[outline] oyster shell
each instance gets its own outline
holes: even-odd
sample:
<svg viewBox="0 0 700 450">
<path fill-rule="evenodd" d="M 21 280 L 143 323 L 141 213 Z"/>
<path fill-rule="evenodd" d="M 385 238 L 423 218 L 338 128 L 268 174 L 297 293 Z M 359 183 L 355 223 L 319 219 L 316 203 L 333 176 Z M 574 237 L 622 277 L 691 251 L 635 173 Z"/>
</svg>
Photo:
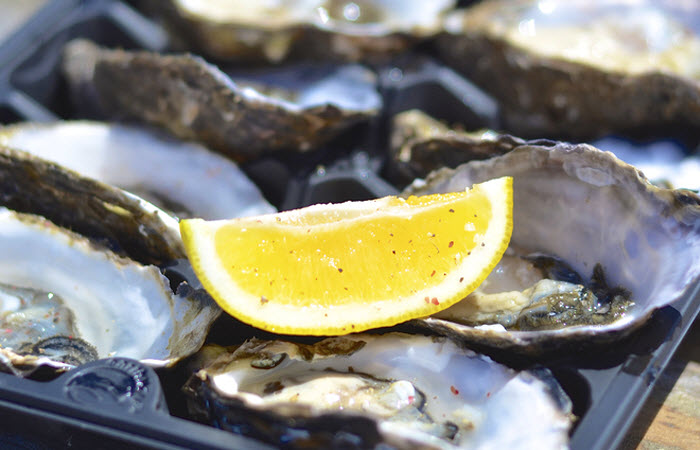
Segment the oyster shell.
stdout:
<svg viewBox="0 0 700 450">
<path fill-rule="evenodd" d="M 259 190 L 233 162 L 196 144 L 181 142 L 142 127 L 84 121 L 70 121 L 46 124 L 24 123 L 0 128 L 0 143 L 14 148 L 18 148 L 76 171 L 87 177 L 107 183 L 133 193 L 181 217 L 199 217 L 212 220 L 269 213 L 276 210 L 262 196 Z"/>
<path fill-rule="evenodd" d="M 420 177 L 424 177 L 430 172 L 442 167 L 455 167 L 464 162 L 486 159 L 507 152 L 524 141 L 516 137 L 497 133 L 490 130 L 482 130 L 470 132 L 450 128 L 445 124 L 431 117 L 419 110 L 409 110 L 396 115 L 393 119 L 390 143 L 392 158 L 392 168 L 400 179 L 408 182 Z"/>
<path fill-rule="evenodd" d="M 299 101 L 295 103 L 263 95 L 251 88 L 240 87 L 218 69 L 197 57 L 189 55 L 163 55 L 147 52 L 131 52 L 101 48 L 88 41 L 79 40 L 67 44 L 64 54 L 63 69 L 78 103 L 87 103 L 108 117 L 137 119 L 166 129 L 182 139 L 197 141 L 238 161 L 249 159 L 266 152 L 283 149 L 304 151 L 317 147 L 349 127 L 375 115 L 380 107 L 380 100 L 374 89 L 370 72 L 357 66 L 338 69 L 339 76 L 353 88 L 370 94 L 361 96 L 367 103 L 358 105 L 356 99 L 337 95 L 339 91 L 335 89 L 325 97 L 322 92 L 328 80 L 318 81 L 318 91 L 312 87 L 305 91 L 296 93 Z"/>
<path fill-rule="evenodd" d="M 446 33 L 437 40 L 442 58 L 500 100 L 505 129 L 524 137 L 561 137 L 586 140 L 613 132 L 618 133 L 670 136 L 674 134 L 697 141 L 700 133 L 700 45 L 697 2 L 681 4 L 643 0 L 582 2 L 518 0 L 514 2 L 486 1 L 452 15 L 445 20 Z"/>
<path fill-rule="evenodd" d="M 700 197 L 688 191 L 664 189 L 651 185 L 637 169 L 620 161 L 610 153 L 598 150 L 588 145 L 557 143 L 549 147 L 525 144 L 502 156 L 464 164 L 455 169 L 444 169 L 434 172 L 424 181 L 417 181 L 405 193 L 422 194 L 462 190 L 466 187 L 489 179 L 508 175 L 514 177 L 514 222 L 511 247 L 516 253 L 539 252 L 561 258 L 588 283 L 595 282 L 594 271 L 598 265 L 609 287 L 626 289 L 635 305 L 620 317 L 612 315 L 610 323 L 566 326 L 560 329 L 525 331 L 508 330 L 501 325 L 470 326 L 434 317 L 412 321 L 413 324 L 491 347 L 498 347 L 525 354 L 537 355 L 557 350 L 573 341 L 599 343 L 622 337 L 641 325 L 658 308 L 670 304 L 700 278 Z"/>
<path fill-rule="evenodd" d="M 404 50 L 413 44 L 438 32 L 442 14 L 456 5 L 455 0 L 441 0 L 432 2 L 384 0 L 375 1 L 361 0 L 352 1 L 326 0 L 271 0 L 253 3 L 239 0 L 217 1 L 194 1 L 170 0 L 167 8 L 161 4 L 157 6 L 177 31 L 178 36 L 186 36 L 203 52 L 218 59 L 241 61 L 259 61 L 277 62 L 292 58 L 332 59 L 349 61 L 380 60 Z"/>
<path fill-rule="evenodd" d="M 311 345 L 253 339 L 232 350 L 207 346 L 195 361 L 201 369 L 191 379 L 186 388 L 199 412 L 218 425 L 245 433 L 273 444 L 297 448 L 310 445 L 328 448 L 373 448 L 384 445 L 400 448 L 558 448 L 566 446 L 570 424 L 570 403 L 551 376 L 540 379 L 527 372 L 517 373 L 469 350 L 461 349 L 449 340 L 401 333 L 383 335 L 355 335 L 326 339 Z M 531 414 L 520 414 L 525 407 Z"/>
<path fill-rule="evenodd" d="M 210 297 L 182 283 L 174 294 L 169 281 L 155 264 L 162 265 L 184 256 L 176 220 L 141 199 L 112 187 L 80 176 L 59 166 L 24 153 L 0 147 L 0 204 L 13 209 L 0 208 L 0 284 L 5 285 L 1 305 L 3 318 L 18 312 L 11 322 L 14 330 L 25 330 L 26 338 L 13 341 L 0 350 L 0 361 L 6 370 L 22 375 L 42 365 L 64 370 L 93 357 L 121 356 L 134 358 L 155 366 L 170 365 L 199 349 L 209 328 L 221 311 Z M 56 315 L 54 325 L 64 320 L 68 325 L 60 329 L 36 321 L 36 310 L 38 306 Z M 81 347 L 78 359 L 71 359 L 66 347 Z M 49 297 L 39 304 L 26 300 L 28 296 Z M 26 318 L 28 323 L 19 321 L 18 316 Z"/>
</svg>

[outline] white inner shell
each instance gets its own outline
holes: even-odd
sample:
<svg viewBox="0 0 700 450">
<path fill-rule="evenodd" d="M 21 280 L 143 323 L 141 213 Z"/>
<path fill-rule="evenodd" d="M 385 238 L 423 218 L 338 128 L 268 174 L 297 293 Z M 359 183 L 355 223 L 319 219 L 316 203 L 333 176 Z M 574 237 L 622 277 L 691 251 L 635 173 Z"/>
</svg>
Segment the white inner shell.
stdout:
<svg viewBox="0 0 700 450">
<path fill-rule="evenodd" d="M 155 266 L 144 266 L 119 257 L 108 251 L 95 249 L 85 238 L 57 227 L 48 221 L 27 222 L 25 215 L 19 221 L 17 214 L 4 208 L 0 208 L 0 246 L 4 250 L 0 262 L 0 283 L 55 293 L 63 299 L 65 305 L 73 311 L 80 337 L 95 346 L 100 357 L 119 356 L 132 358 L 165 360 L 173 356 L 170 339 L 176 333 L 175 318 L 182 315 L 188 301 L 176 300 L 169 287 L 168 281 Z M 203 326 L 201 319 L 193 310 L 190 315 L 194 326 Z"/>
<path fill-rule="evenodd" d="M 274 369 L 256 369 L 249 366 L 250 360 L 234 361 L 219 373 L 212 375 L 213 386 L 227 396 L 240 396 L 253 406 L 273 408 L 287 402 L 305 403 L 317 413 L 345 410 L 386 419 L 395 416 L 415 401 L 417 389 L 423 393 L 426 401 L 424 411 L 437 423 L 451 422 L 461 428 L 452 444 L 462 446 L 487 446 L 495 448 L 562 448 L 567 441 L 568 419 L 557 407 L 541 381 L 527 374 L 519 374 L 484 357 L 458 348 L 449 341 L 435 342 L 425 336 L 385 335 L 368 341 L 364 347 L 350 356 L 317 357 L 310 362 L 288 357 Z M 384 432 L 448 448 L 448 442 L 425 434 L 420 423 L 382 420 L 379 428 Z M 357 373 L 369 374 L 380 379 L 393 380 L 388 389 L 381 392 L 367 390 L 367 379 Z M 280 382 L 286 387 L 272 394 L 263 395 L 266 384 Z"/>
<path fill-rule="evenodd" d="M 33 124 L 12 126 L 0 131 L 0 143 L 57 163 L 83 175 L 121 188 L 127 191 L 148 191 L 185 207 L 193 216 L 211 220 L 255 215 L 275 212 L 275 208 L 267 202 L 253 182 L 239 169 L 235 163 L 196 144 L 179 141 L 139 127 L 91 122 L 60 122 L 53 124 Z"/>
</svg>

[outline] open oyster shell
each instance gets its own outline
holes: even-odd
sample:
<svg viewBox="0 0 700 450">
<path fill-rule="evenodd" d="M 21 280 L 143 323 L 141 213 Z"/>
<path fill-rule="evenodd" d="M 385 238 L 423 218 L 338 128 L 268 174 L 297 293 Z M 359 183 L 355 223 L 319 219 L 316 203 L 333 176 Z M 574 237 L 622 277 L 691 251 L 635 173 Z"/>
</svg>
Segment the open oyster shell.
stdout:
<svg viewBox="0 0 700 450">
<path fill-rule="evenodd" d="M 472 160 L 481 160 L 505 153 L 525 142 L 521 139 L 489 130 L 467 131 L 454 129 L 418 110 L 410 110 L 397 114 L 393 119 L 390 142 L 393 170 L 400 179 L 409 182 L 415 179 L 424 177 L 432 171 L 442 167 L 454 167 Z"/>
<path fill-rule="evenodd" d="M 87 177 L 113 185 L 137 195 L 181 217 L 198 217 L 213 220 L 269 213 L 276 210 L 262 196 L 259 190 L 232 161 L 193 143 L 185 143 L 142 127 L 86 121 L 69 121 L 46 124 L 22 123 L 0 128 L 0 143 L 10 147 L 20 149 L 73 170 Z"/>
<path fill-rule="evenodd" d="M 624 336 L 645 322 L 655 309 L 671 304 L 700 279 L 700 199 L 690 191 L 663 189 L 651 185 L 638 170 L 607 153 L 584 144 L 576 145 L 557 143 L 549 147 L 525 144 L 504 155 L 487 160 L 470 162 L 453 169 L 444 169 L 434 172 L 424 181 L 417 181 L 405 193 L 418 194 L 457 191 L 492 178 L 511 175 L 514 180 L 514 223 L 510 249 L 542 253 L 560 258 L 589 283 L 596 267 L 600 267 L 608 284 L 626 290 L 635 306 L 608 324 L 565 326 L 561 328 L 526 331 L 507 330 L 501 325 L 470 326 L 434 317 L 412 321 L 416 325 L 487 346 L 508 349 L 523 354 L 537 355 L 557 350 L 572 342 L 600 343 Z"/>
<path fill-rule="evenodd" d="M 380 60 L 404 50 L 411 45 L 436 33 L 439 29 L 442 14 L 456 5 L 455 0 L 442 0 L 430 2 L 415 0 L 406 1 L 386 0 L 371 1 L 307 0 L 279 0 L 252 2 L 238 0 L 216 1 L 195 1 L 171 0 L 152 6 L 167 18 L 179 36 L 185 35 L 203 52 L 218 59 L 261 62 L 277 62 L 291 58 L 335 59 L 349 61 Z"/>
<path fill-rule="evenodd" d="M 191 379 L 186 388 L 195 409 L 210 421 L 228 429 L 240 431 L 272 444 L 293 448 L 310 446 L 328 448 L 377 448 L 387 445 L 391 448 L 561 448 L 566 446 L 571 419 L 571 403 L 551 376 L 543 374 L 541 379 L 528 372 L 518 373 L 444 339 L 398 333 L 383 335 L 355 335 L 326 339 L 311 345 L 253 339 L 236 348 L 205 347 L 194 361 L 200 369 Z"/>
<path fill-rule="evenodd" d="M 382 102 L 374 89 L 373 75 L 367 70 L 357 66 L 339 68 L 331 77 L 337 75 L 342 83 L 347 83 L 350 93 L 354 88 L 367 94 L 359 97 L 367 102 L 358 105 L 356 97 L 337 95 L 344 92 L 326 78 L 307 89 L 289 93 L 296 102 L 262 94 L 254 89 L 238 85 L 217 68 L 192 55 L 163 55 L 144 51 L 134 52 L 101 48 L 88 41 L 78 40 L 67 44 L 64 55 L 63 69 L 76 100 L 85 109 L 93 108 L 106 117 L 135 119 L 161 127 L 183 139 L 197 141 L 237 161 L 250 159 L 263 153 L 282 149 L 304 151 L 317 147 L 351 126 L 368 119 L 377 113 Z M 335 88 L 326 96 L 322 91 L 331 84 Z"/>
<path fill-rule="evenodd" d="M 158 267 L 184 256 L 176 220 L 154 206 L 132 195 L 102 183 L 82 177 L 57 165 L 22 152 L 0 147 L 0 204 L 4 206 L 0 211 L 1 284 L 0 319 L 6 329 L 18 335 L 25 333 L 27 337 L 3 342 L 0 357 L 3 369 L 22 375 L 43 365 L 63 370 L 93 358 L 120 356 L 134 358 L 155 366 L 169 365 L 199 349 L 212 323 L 221 312 L 209 295 L 181 283 L 175 294 Z M 64 321 L 67 326 L 57 328 Z"/>
<path fill-rule="evenodd" d="M 697 2 L 617 1 L 549 1 L 519 0 L 515 1 L 485 1 L 453 14 L 445 20 L 446 32 L 437 40 L 441 57 L 500 100 L 505 129 L 524 137 L 563 137 L 583 140 L 614 132 L 619 133 L 687 136 L 697 142 L 700 132 L 700 32 L 697 19 L 699 11 Z"/>
</svg>

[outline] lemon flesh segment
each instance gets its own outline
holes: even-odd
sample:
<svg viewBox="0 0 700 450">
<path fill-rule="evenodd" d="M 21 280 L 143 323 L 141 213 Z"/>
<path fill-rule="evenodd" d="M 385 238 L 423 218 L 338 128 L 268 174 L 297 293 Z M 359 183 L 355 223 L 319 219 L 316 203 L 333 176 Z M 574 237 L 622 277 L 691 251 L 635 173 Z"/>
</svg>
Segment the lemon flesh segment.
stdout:
<svg viewBox="0 0 700 450">
<path fill-rule="evenodd" d="M 242 321 L 271 332 L 306 335 L 337 335 L 390 325 L 436 313 L 462 299 L 485 279 L 503 255 L 510 239 L 512 228 L 512 178 L 505 177 L 478 184 L 464 192 L 405 198 L 389 197 L 368 201 L 314 206 L 280 213 L 248 218 L 214 221 L 191 219 L 181 221 L 181 231 L 188 255 L 195 271 L 205 288 L 225 311 Z"/>
</svg>

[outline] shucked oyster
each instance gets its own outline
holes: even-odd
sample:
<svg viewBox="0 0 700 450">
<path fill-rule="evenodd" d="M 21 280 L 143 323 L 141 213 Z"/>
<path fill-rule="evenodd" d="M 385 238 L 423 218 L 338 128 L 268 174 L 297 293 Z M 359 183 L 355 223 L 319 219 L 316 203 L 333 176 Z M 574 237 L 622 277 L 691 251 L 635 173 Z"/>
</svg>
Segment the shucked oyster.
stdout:
<svg viewBox="0 0 700 450">
<path fill-rule="evenodd" d="M 540 379 L 527 372 L 517 373 L 484 357 L 460 348 L 449 340 L 397 333 L 382 336 L 356 335 L 327 339 L 311 345 L 253 339 L 230 351 L 221 348 L 205 347 L 197 361 L 201 370 L 189 381 L 186 391 L 192 396 L 194 409 L 211 421 L 225 428 L 242 432 L 260 440 L 290 448 L 379 448 L 386 444 L 391 448 L 559 448 L 566 447 L 570 422 L 570 403 L 551 376 Z"/>
<path fill-rule="evenodd" d="M 178 30 L 178 34 L 188 36 L 199 49 L 216 58 L 239 61 L 266 61 L 275 62 L 296 57 L 358 61 L 384 58 L 405 49 L 416 42 L 438 32 L 442 14 L 455 6 L 456 0 L 422 1 L 370 0 L 269 0 L 254 2 L 239 0 L 201 1 L 169 0 L 166 15 Z M 160 9 L 165 9 L 160 1 Z"/>
<path fill-rule="evenodd" d="M 109 186 L 87 179 L 55 165 L 23 153 L 2 148 L 0 155 L 0 203 L 17 211 L 0 208 L 0 293 L 0 319 L 13 338 L 1 341 L 0 362 L 4 369 L 21 375 L 42 364 L 62 370 L 98 357 L 119 356 L 134 358 L 153 365 L 168 365 L 194 352 L 202 345 L 209 327 L 221 311 L 208 296 L 182 283 L 174 294 L 167 279 L 154 264 L 163 264 L 184 256 L 175 220 L 146 202 Z"/>
<path fill-rule="evenodd" d="M 445 22 L 446 33 L 439 38 L 440 53 L 444 59 L 500 100 L 506 129 L 524 137 L 560 136 L 579 139 L 587 139 L 609 133 L 653 133 L 666 136 L 681 133 L 697 141 L 700 131 L 700 28 L 698 2 L 686 2 L 601 0 L 597 1 L 519 0 L 515 1 L 486 1 L 451 16 Z"/>
<path fill-rule="evenodd" d="M 274 208 L 262 196 L 258 189 L 233 162 L 196 144 L 181 142 L 143 127 L 82 121 L 45 124 L 22 123 L 0 128 L 0 143 L 22 150 L 62 165 L 83 175 L 126 190 L 152 202 L 182 217 L 199 217 L 207 219 L 222 219 L 274 212 Z"/>
<path fill-rule="evenodd" d="M 526 260 L 505 258 L 500 267 L 491 274 L 480 292 L 445 311 L 443 316 L 413 321 L 418 325 L 490 346 L 512 349 L 522 353 L 536 354 L 559 348 L 572 340 L 600 342 L 625 335 L 643 323 L 653 311 L 678 299 L 700 276 L 700 198 L 688 191 L 664 189 L 653 186 L 633 167 L 622 162 L 609 153 L 600 151 L 590 146 L 559 143 L 550 147 L 523 144 L 505 155 L 434 172 L 423 182 L 414 183 L 408 191 L 415 194 L 455 191 L 489 179 L 508 175 L 514 178 L 514 222 L 510 253 L 523 256 L 536 252 L 561 259 L 571 267 L 558 276 L 544 276 Z M 572 273 L 581 274 L 580 281 Z"/>
<path fill-rule="evenodd" d="M 90 105 L 107 117 L 137 119 L 166 129 L 182 139 L 195 140 L 238 161 L 252 158 L 262 153 L 281 149 L 305 151 L 317 147 L 342 131 L 376 114 L 381 102 L 374 88 L 372 73 L 358 66 L 338 68 L 329 78 L 337 76 L 339 81 L 323 79 L 304 90 L 295 93 L 296 102 L 263 95 L 252 88 L 239 86 L 217 68 L 192 55 L 162 55 L 154 53 L 103 49 L 87 41 L 75 41 L 66 45 L 63 68 L 77 102 Z M 348 83 L 347 91 L 337 89 L 337 83 Z M 330 84 L 335 88 L 324 95 L 324 91 Z"/>
</svg>

